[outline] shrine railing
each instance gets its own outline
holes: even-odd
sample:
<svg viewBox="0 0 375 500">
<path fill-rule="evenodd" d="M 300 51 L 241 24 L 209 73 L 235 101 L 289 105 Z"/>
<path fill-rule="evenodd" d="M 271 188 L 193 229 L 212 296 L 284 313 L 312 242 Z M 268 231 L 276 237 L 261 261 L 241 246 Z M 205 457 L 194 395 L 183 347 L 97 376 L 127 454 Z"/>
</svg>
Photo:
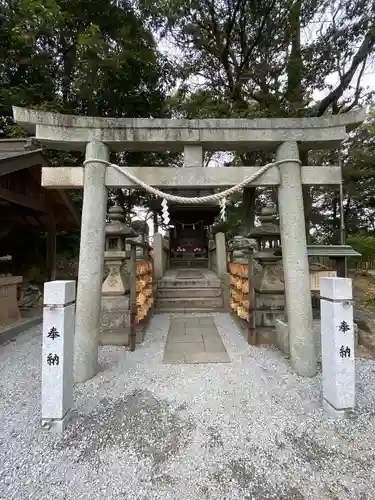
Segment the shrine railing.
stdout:
<svg viewBox="0 0 375 500">
<path fill-rule="evenodd" d="M 154 266 L 151 247 L 149 245 L 131 241 L 127 241 L 131 246 L 130 273 L 130 314 L 131 318 L 130 325 L 130 330 L 129 349 L 134 352 L 137 339 L 137 329 L 143 322 L 143 327 L 152 314 L 154 299 Z M 143 249 L 143 255 L 141 259 L 137 261 L 137 255 L 136 251 L 137 247 Z"/>
<path fill-rule="evenodd" d="M 170 266 L 169 260 L 170 256 L 170 240 L 166 238 L 163 235 L 162 242 L 162 257 L 163 271 L 163 275 Z"/>
<path fill-rule="evenodd" d="M 209 243 L 208 254 L 208 265 L 209 269 L 215 272 L 217 271 L 216 249 L 216 246 L 214 242 L 212 242 L 211 245 Z"/>
</svg>

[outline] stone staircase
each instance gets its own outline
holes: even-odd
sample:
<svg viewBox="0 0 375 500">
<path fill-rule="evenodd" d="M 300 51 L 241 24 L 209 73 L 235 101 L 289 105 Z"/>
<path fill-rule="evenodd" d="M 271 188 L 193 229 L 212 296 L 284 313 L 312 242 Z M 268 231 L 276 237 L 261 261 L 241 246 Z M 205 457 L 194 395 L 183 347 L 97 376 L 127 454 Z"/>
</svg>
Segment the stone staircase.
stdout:
<svg viewBox="0 0 375 500">
<path fill-rule="evenodd" d="M 223 293 L 221 280 L 212 272 L 205 269 L 191 269 L 180 269 L 168 270 L 162 279 L 158 282 L 155 308 L 155 312 L 205 312 L 222 311 L 224 307 Z"/>
</svg>

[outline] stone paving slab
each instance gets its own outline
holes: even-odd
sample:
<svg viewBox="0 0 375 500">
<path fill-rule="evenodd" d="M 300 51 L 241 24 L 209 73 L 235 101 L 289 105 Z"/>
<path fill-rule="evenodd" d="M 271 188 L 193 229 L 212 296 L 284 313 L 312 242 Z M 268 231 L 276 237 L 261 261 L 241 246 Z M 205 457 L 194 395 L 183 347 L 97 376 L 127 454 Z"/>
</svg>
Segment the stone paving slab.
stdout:
<svg viewBox="0 0 375 500">
<path fill-rule="evenodd" d="M 211 339 L 207 341 L 207 340 L 208 339 L 204 338 L 205 351 L 213 353 L 214 352 L 226 352 L 225 346 L 221 340 L 215 340 Z"/>
<path fill-rule="evenodd" d="M 199 342 L 181 342 L 175 343 L 167 341 L 165 349 L 165 357 L 167 357 L 169 352 L 175 352 L 179 353 L 183 352 L 185 354 L 193 354 L 203 352 L 205 351 L 205 346 L 203 341 Z"/>
<path fill-rule="evenodd" d="M 221 339 L 213 318 L 211 317 L 196 317 L 192 315 L 184 318 L 175 317 L 171 317 L 169 330 L 164 352 L 163 363 L 215 363 L 230 362 L 229 356 Z"/>
<path fill-rule="evenodd" d="M 203 339 L 202 335 L 198 333 L 186 334 L 180 335 L 182 334 L 175 334 L 171 332 L 168 337 L 168 342 L 166 343 L 202 343 L 204 339 Z"/>
<path fill-rule="evenodd" d="M 201 363 L 225 363 L 230 362 L 229 356 L 228 356 L 227 352 L 210 352 L 205 351 L 199 352 L 193 354 L 189 353 L 185 354 L 184 362 L 188 364 Z"/>
</svg>

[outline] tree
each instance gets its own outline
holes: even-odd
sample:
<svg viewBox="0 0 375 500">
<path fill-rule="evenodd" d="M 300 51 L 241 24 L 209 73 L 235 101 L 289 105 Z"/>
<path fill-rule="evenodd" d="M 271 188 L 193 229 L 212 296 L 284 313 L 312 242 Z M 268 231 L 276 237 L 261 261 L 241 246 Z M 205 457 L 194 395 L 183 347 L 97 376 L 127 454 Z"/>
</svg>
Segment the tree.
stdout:
<svg viewBox="0 0 375 500">
<path fill-rule="evenodd" d="M 165 116 L 168 111 L 164 96 L 173 84 L 173 72 L 165 58 L 158 53 L 153 35 L 128 0 L 75 0 L 3 0 L 0 4 L 0 133 L 3 137 L 26 135 L 12 120 L 12 105 L 32 107 L 44 110 L 75 114 L 121 117 L 154 117 Z M 52 165 L 67 165 L 82 164 L 83 158 L 81 153 L 54 151 L 45 151 Z M 123 154 L 113 159 L 122 163 L 140 164 L 150 159 L 150 155 Z M 126 207 L 131 210 L 129 203 L 141 204 L 142 193 L 137 192 L 128 197 Z M 81 202 L 82 192 L 75 193 L 75 201 Z M 123 192 L 109 193 L 120 199 Z"/>
<path fill-rule="evenodd" d="M 161 36 L 167 38 L 173 43 L 176 53 L 173 61 L 179 68 L 184 84 L 189 79 L 189 88 L 193 88 L 193 78 L 201 78 L 196 87 L 212 92 L 215 97 L 227 101 L 237 114 L 246 113 L 257 103 L 258 114 L 265 116 L 321 115 L 329 109 L 335 112 L 353 107 L 367 94 L 361 86 L 361 77 L 374 52 L 375 42 L 375 29 L 374 25 L 375 5 L 372 0 L 357 0 L 349 5 L 343 1 L 270 0 L 255 2 L 248 0 L 191 0 L 187 2 L 176 0 L 138 0 L 144 16 L 152 19 Z M 327 95 L 317 103 L 313 99 L 313 91 L 327 90 Z M 345 95 L 353 81 L 359 81 L 349 103 Z M 336 86 L 329 87 L 326 79 L 337 73 L 339 78 Z"/>
<path fill-rule="evenodd" d="M 1 63 L 2 117 L 11 116 L 10 109 L 11 104 L 42 107 L 67 113 L 107 116 L 160 116 L 164 110 L 164 92 L 168 86 L 163 59 L 156 53 L 156 45 L 151 33 L 147 31 L 127 1 L 113 2 L 109 0 L 80 0 L 73 2 L 66 0 L 47 0 L 42 3 L 36 0 L 6 1 L 2 14 Z"/>
<path fill-rule="evenodd" d="M 374 222 L 375 218 L 375 129 L 374 125 L 375 111 L 373 110 L 364 124 L 350 134 L 349 139 L 343 143 L 341 155 L 343 178 L 343 209 L 346 229 L 346 233 L 350 236 L 357 233 L 374 234 L 375 230 Z M 340 243 L 340 194 L 337 188 L 332 189 L 314 187 L 312 191 L 313 205 L 311 215 L 311 222 L 315 233 L 322 243 Z M 338 150 L 329 152 L 315 152 L 312 159 L 314 164 L 338 164 Z"/>
<path fill-rule="evenodd" d="M 361 83 L 373 60 L 375 41 L 375 3 L 371 0 L 356 0 L 350 4 L 341 0 L 267 0 L 260 2 L 249 0 L 139 0 L 138 4 L 143 15 L 174 48 L 173 64 L 179 68 L 181 84 L 175 97 L 178 114 L 185 113 L 187 117 L 198 116 L 256 117 L 263 116 L 319 116 L 323 114 L 343 112 L 370 100 L 371 92 Z M 242 164 L 268 161 L 262 154 L 240 156 Z M 253 188 L 247 188 L 247 213 L 253 212 L 255 197 Z M 309 218 L 312 203 L 310 191 L 305 189 L 306 213 Z M 307 163 L 307 155 L 301 154 L 302 163 Z M 317 94 L 323 94 L 322 98 L 316 98 Z"/>
</svg>

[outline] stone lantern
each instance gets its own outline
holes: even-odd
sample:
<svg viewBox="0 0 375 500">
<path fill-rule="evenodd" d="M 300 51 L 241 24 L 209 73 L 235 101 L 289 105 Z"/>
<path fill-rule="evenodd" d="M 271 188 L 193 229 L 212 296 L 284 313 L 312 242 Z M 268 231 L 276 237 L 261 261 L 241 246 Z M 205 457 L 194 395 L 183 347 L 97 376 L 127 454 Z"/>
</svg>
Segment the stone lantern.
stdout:
<svg viewBox="0 0 375 500">
<path fill-rule="evenodd" d="M 232 251 L 232 259 L 233 263 L 244 264 L 248 264 L 249 254 L 250 253 L 257 249 L 257 242 L 255 239 L 247 238 L 238 234 L 237 236 L 234 236 L 233 241 L 230 248 Z"/>
<path fill-rule="evenodd" d="M 134 231 L 124 223 L 125 219 L 123 209 L 119 206 L 115 205 L 109 209 L 108 214 L 109 221 L 106 226 L 106 237 L 104 257 L 105 268 L 109 271 L 102 285 L 101 318 L 101 343 L 115 345 L 127 345 L 130 328 L 130 315 L 129 284 L 126 273 L 126 262 L 125 239 L 134 235 Z"/>
<path fill-rule="evenodd" d="M 258 251 L 267 250 L 272 251 L 272 249 L 279 249 L 281 245 L 280 240 L 280 228 L 278 222 L 276 209 L 274 205 L 270 205 L 270 206 L 262 208 L 260 215 L 258 217 L 261 225 L 252 229 L 247 237 L 256 239 L 258 243 Z"/>
<path fill-rule="evenodd" d="M 253 256 L 258 261 L 262 268 L 260 272 L 255 274 L 253 280 L 253 284 L 255 292 L 255 320 L 258 334 L 261 328 L 267 329 L 274 328 L 277 319 L 284 319 L 285 297 L 284 279 L 280 246 L 280 228 L 277 220 L 276 209 L 274 206 L 269 206 L 262 209 L 259 218 L 261 225 L 252 229 L 247 236 L 256 240 L 258 245 L 258 249 Z"/>
<path fill-rule="evenodd" d="M 132 239 L 134 241 L 144 245 L 149 243 L 149 227 L 146 221 L 137 220 L 132 222 L 131 227 L 134 236 Z M 137 260 L 141 260 L 145 257 L 146 251 L 145 249 L 140 247 L 136 247 L 136 256 Z"/>
</svg>

